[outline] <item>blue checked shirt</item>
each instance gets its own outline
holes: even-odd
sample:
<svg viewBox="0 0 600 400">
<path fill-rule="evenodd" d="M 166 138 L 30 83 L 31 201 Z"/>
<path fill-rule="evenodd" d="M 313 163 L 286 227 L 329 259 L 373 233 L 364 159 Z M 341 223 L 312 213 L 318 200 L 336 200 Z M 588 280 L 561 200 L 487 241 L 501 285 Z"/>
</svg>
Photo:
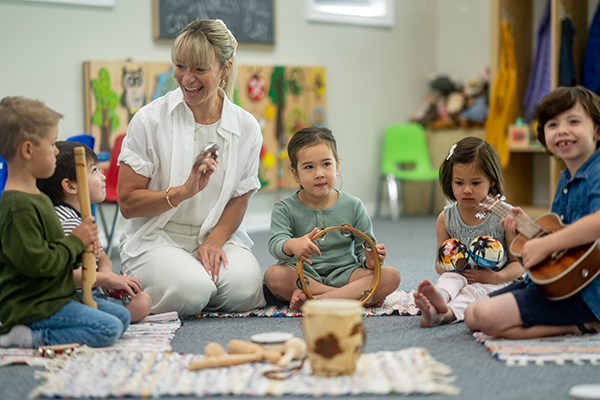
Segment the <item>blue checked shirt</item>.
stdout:
<svg viewBox="0 0 600 400">
<path fill-rule="evenodd" d="M 600 210 L 600 152 L 598 149 L 576 172 L 572 178 L 568 169 L 561 171 L 561 177 L 558 183 L 552 206 L 552 212 L 558 214 L 564 224 L 570 224 L 587 215 Z M 592 311 L 598 320 L 600 320 L 600 276 L 598 276 L 579 293 L 582 299 Z M 594 240 L 598 238 L 590 238 L 590 240 Z"/>
</svg>

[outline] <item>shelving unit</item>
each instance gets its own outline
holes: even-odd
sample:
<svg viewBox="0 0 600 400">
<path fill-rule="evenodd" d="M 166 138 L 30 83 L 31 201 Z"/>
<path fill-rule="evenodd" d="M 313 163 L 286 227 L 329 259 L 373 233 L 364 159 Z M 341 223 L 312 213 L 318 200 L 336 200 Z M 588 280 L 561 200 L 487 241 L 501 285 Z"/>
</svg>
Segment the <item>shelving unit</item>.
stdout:
<svg viewBox="0 0 600 400">
<path fill-rule="evenodd" d="M 517 117 L 524 114 L 520 103 L 524 96 L 533 60 L 535 48 L 534 35 L 540 22 L 534 10 L 541 9 L 540 19 L 547 0 L 491 0 L 491 43 L 490 76 L 492 81 L 496 76 L 498 71 L 501 27 L 502 22 L 507 19 L 512 26 L 517 64 L 517 88 L 519 104 L 517 108 Z M 535 207 L 532 202 L 536 178 L 533 173 L 534 157 L 545 150 L 539 147 L 530 148 L 511 150 L 509 166 L 504 172 L 507 199 L 511 204 L 520 206 L 533 218 L 549 211 L 561 170 L 565 168 L 564 163 L 548 156 L 549 182 L 548 206 Z M 558 86 L 558 58 L 560 49 L 561 23 L 564 16 L 569 15 L 577 33 L 573 38 L 573 56 L 576 70 L 580 75 L 588 33 L 588 0 L 551 0 L 551 85 L 553 89 Z M 489 87 L 493 88 L 493 80 Z M 578 76 L 578 83 L 582 77 Z"/>
</svg>

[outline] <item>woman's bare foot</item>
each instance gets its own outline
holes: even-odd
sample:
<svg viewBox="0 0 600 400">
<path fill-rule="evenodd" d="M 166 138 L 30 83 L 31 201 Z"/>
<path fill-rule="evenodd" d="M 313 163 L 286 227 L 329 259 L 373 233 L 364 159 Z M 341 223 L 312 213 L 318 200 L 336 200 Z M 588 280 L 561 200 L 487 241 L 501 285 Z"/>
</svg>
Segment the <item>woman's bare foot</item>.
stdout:
<svg viewBox="0 0 600 400">
<path fill-rule="evenodd" d="M 300 289 L 296 289 L 292 294 L 289 307 L 294 310 L 300 310 L 303 304 L 307 301 L 307 297 L 305 293 Z"/>
</svg>

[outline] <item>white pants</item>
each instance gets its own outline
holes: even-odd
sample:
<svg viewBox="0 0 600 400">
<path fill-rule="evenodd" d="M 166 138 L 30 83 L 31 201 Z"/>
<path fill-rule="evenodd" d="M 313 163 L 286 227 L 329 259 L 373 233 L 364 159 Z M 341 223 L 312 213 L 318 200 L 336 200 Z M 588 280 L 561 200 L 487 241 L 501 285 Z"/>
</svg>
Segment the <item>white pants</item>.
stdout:
<svg viewBox="0 0 600 400">
<path fill-rule="evenodd" d="M 226 270 L 221 262 L 217 284 L 213 283 L 201 263 L 194 257 L 198 247 L 197 236 L 180 235 L 168 232 L 169 236 L 184 248 L 178 248 L 171 246 L 161 246 L 135 257 L 122 257 L 123 272 L 137 277 L 141 281 L 143 289 L 152 299 L 151 314 L 175 311 L 181 316 L 195 315 L 204 310 L 218 310 L 226 312 L 245 311 L 266 305 L 262 290 L 262 272 L 257 260 L 248 248 L 232 244 L 225 244 L 222 248 L 225 252 L 229 266 Z"/>
<path fill-rule="evenodd" d="M 447 292 L 450 299 L 447 304 L 454 314 L 456 319 L 452 322 L 459 322 L 464 320 L 464 312 L 468 305 L 476 300 L 485 296 L 490 293 L 508 285 L 511 283 L 495 284 L 490 284 L 478 283 L 468 284 L 467 279 L 459 273 L 453 272 L 445 272 L 440 277 L 435 284 L 436 288 Z"/>
</svg>

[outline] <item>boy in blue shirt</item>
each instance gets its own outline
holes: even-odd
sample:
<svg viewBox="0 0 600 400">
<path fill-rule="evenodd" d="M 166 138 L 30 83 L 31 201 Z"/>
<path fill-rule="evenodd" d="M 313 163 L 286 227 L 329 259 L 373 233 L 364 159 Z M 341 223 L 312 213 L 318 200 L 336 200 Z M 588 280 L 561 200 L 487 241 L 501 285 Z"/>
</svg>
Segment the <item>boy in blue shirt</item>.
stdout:
<svg viewBox="0 0 600 400">
<path fill-rule="evenodd" d="M 536 109 L 538 140 L 555 156 L 563 160 L 567 168 L 561 174 L 551 209 L 567 226 L 551 234 L 534 238 L 525 242 L 521 254 L 523 267 L 528 270 L 537 265 L 554 253 L 591 243 L 600 238 L 600 151 L 597 150 L 600 138 L 600 97 L 581 86 L 557 88 L 544 97 Z M 600 274 L 578 292 L 562 300 L 549 300 L 532 281 L 517 282 L 476 301 L 467 308 L 465 315 L 465 324 L 472 330 L 479 330 L 488 335 L 513 339 L 540 337 L 573 333 L 595 333 L 600 331 Z M 515 219 L 510 215 L 501 221 L 505 228 L 516 232 Z M 515 208 L 515 212 L 525 216 L 522 210 Z"/>
<path fill-rule="evenodd" d="M 8 178 L 0 199 L 0 322 L 0 347 L 20 347 L 25 348 L 72 343 L 79 343 L 94 347 L 110 346 L 128 327 L 130 320 L 129 312 L 125 308 L 96 298 L 98 310 L 82 304 L 73 279 L 73 272 L 78 256 L 88 245 L 97 241 L 98 230 L 93 217 L 88 218 L 75 228 L 69 237 L 65 237 L 62 227 L 49 198 L 37 190 L 36 179 L 51 177 L 54 172 L 58 151 L 54 144 L 58 134 L 58 122 L 62 115 L 48 108 L 43 102 L 20 97 L 5 97 L 0 102 L 0 156 L 6 161 L 8 168 Z"/>
</svg>

